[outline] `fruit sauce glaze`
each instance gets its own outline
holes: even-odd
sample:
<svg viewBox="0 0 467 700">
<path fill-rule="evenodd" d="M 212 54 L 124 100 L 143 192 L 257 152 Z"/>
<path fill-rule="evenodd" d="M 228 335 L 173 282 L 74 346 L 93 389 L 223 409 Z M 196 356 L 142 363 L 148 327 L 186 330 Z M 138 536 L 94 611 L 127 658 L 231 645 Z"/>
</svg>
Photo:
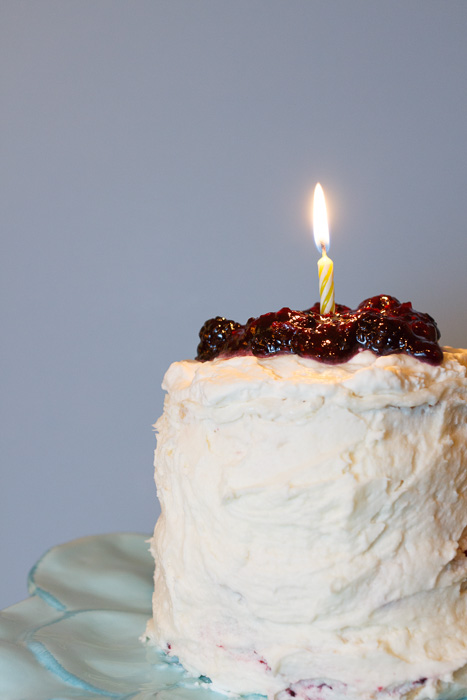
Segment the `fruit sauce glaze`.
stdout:
<svg viewBox="0 0 467 700">
<path fill-rule="evenodd" d="M 200 340 L 196 359 L 203 362 L 219 357 L 227 357 L 252 354 L 260 357 L 280 353 L 293 353 L 305 357 L 310 357 L 325 363 L 339 363 L 348 361 L 360 351 L 369 350 L 378 355 L 405 353 L 434 365 L 442 363 L 443 354 L 438 342 L 440 335 L 436 322 L 430 315 L 413 310 L 411 302 L 401 303 L 393 296 L 379 295 L 365 300 L 354 310 L 337 303 L 335 314 L 320 315 L 319 302 L 306 311 L 295 311 L 285 307 L 274 313 L 267 313 L 256 318 L 250 318 L 245 325 L 218 316 L 205 322 L 200 331 Z"/>
</svg>

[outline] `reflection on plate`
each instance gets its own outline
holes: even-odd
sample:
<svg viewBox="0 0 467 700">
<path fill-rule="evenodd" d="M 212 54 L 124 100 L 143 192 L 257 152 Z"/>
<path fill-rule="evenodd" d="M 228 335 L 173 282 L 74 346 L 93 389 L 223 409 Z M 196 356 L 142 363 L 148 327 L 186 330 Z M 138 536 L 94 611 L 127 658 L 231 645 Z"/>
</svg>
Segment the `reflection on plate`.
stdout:
<svg viewBox="0 0 467 700">
<path fill-rule="evenodd" d="M 136 534 L 112 534 L 84 538 L 50 549 L 32 570 L 29 579 L 30 598 L 0 613 L 0 699 L 8 700 L 101 700 L 108 697 L 117 700 L 147 700 L 157 696 L 158 700 L 225 700 L 225 696 L 212 692 L 197 679 L 189 676 L 179 664 L 167 658 L 165 654 L 139 641 L 151 613 L 153 561 L 148 551 L 147 536 Z"/>
</svg>

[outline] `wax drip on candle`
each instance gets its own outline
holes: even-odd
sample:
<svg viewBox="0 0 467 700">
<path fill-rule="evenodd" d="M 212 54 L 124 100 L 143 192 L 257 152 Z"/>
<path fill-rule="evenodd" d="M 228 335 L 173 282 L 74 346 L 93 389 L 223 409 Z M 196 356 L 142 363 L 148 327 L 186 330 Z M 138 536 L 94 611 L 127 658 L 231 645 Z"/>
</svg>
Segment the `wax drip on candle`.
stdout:
<svg viewBox="0 0 467 700">
<path fill-rule="evenodd" d="M 318 263 L 320 306 L 320 313 L 323 315 L 335 313 L 334 281 L 333 276 L 333 261 L 327 256 L 327 250 L 329 247 L 329 232 L 325 199 L 323 189 L 319 183 L 315 186 L 313 201 L 313 226 L 314 238 L 318 251 L 321 251 L 322 256 Z"/>
</svg>

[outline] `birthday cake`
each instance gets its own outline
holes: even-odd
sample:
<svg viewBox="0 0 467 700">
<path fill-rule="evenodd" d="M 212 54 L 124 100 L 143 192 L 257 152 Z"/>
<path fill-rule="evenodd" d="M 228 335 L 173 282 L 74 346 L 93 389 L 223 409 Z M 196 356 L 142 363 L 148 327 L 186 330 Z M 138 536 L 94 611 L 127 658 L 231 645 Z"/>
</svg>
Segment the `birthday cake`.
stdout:
<svg viewBox="0 0 467 700">
<path fill-rule="evenodd" d="M 387 296 L 365 301 L 355 312 L 340 306 L 333 317 L 320 316 L 318 308 L 296 313 L 287 309 L 239 324 L 217 317 L 203 325 L 197 360 L 176 362 L 168 369 L 163 386 L 167 392 L 163 415 L 157 423 L 156 482 L 162 511 L 150 545 L 156 564 L 153 615 L 146 636 L 216 690 L 238 694 L 259 694 L 284 700 L 295 697 L 305 700 L 461 698 L 467 693 L 467 350 L 440 349 L 434 320 Z"/>
</svg>

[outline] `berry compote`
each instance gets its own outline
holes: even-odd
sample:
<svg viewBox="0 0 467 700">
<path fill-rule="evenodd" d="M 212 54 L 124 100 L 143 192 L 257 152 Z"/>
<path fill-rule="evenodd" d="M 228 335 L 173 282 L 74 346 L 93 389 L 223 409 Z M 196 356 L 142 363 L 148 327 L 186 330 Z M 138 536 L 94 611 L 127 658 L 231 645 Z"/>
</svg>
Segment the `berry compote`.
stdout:
<svg viewBox="0 0 467 700">
<path fill-rule="evenodd" d="M 294 311 L 286 307 L 275 313 L 269 313 L 250 319 L 244 325 L 218 316 L 207 321 L 200 330 L 197 360 L 204 362 L 219 357 L 230 357 L 238 355 L 253 355 L 261 357 L 281 353 L 294 353 L 304 357 L 310 357 L 325 363 L 339 363 L 347 361 L 360 351 L 369 350 L 378 355 L 405 353 L 434 365 L 442 363 L 443 354 L 438 342 L 440 335 L 436 322 L 430 315 L 413 310 L 411 302 L 401 303 L 392 296 L 380 295 L 365 300 L 354 310 L 338 304 L 334 314 L 320 315 L 319 303 L 304 311 Z"/>
</svg>

